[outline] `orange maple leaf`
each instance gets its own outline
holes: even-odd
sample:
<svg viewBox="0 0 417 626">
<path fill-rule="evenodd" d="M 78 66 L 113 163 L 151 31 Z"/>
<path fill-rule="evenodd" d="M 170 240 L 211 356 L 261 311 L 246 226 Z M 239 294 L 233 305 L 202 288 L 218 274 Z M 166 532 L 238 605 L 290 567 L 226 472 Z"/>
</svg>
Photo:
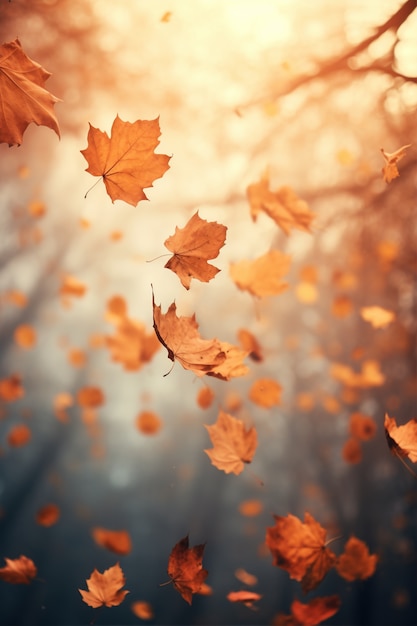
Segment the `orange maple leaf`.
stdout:
<svg viewBox="0 0 417 626">
<path fill-rule="evenodd" d="M 225 242 L 227 227 L 216 222 L 208 222 L 200 218 L 197 211 L 182 229 L 176 227 L 175 234 L 166 239 L 163 245 L 174 254 L 164 266 L 177 274 L 187 291 L 190 287 L 191 279 L 195 278 L 203 282 L 209 282 L 220 270 L 206 261 L 217 257 L 220 249 Z"/>
<path fill-rule="evenodd" d="M 175 302 L 171 304 L 167 312 L 163 315 L 160 305 L 156 305 L 153 297 L 153 326 L 160 342 L 164 345 L 168 352 L 168 357 L 173 361 L 178 360 L 184 368 L 192 371 L 198 376 L 204 375 L 220 364 L 227 358 L 223 350 L 221 344 L 217 339 L 207 340 L 202 339 L 198 332 L 198 325 L 195 319 L 195 314 L 191 317 L 177 316 Z"/>
<path fill-rule="evenodd" d="M 212 376 L 222 380 L 227 381 L 231 378 L 243 376 L 249 373 L 249 369 L 247 365 L 243 363 L 244 358 L 248 355 L 247 351 L 243 350 L 238 347 L 226 342 L 220 341 L 220 345 L 225 357 L 224 361 L 207 372 L 207 376 Z"/>
<path fill-rule="evenodd" d="M 205 425 L 214 448 L 204 450 L 209 457 L 213 465 L 227 474 L 230 473 L 239 474 L 243 471 L 245 462 L 247 464 L 252 461 L 257 445 L 257 435 L 255 427 L 246 428 L 244 422 L 220 410 L 218 416 L 216 423 L 212 425 Z"/>
<path fill-rule="evenodd" d="M 14 584 L 29 584 L 36 575 L 37 573 L 37 569 L 33 561 L 28 557 L 21 555 L 18 559 L 13 559 L 5 558 L 6 566 L 0 569 L 0 580 Z"/>
<path fill-rule="evenodd" d="M 44 88 L 44 84 L 51 74 L 25 54 L 18 39 L 0 46 L 0 143 L 6 143 L 10 146 L 21 144 L 25 130 L 30 123 L 46 126 L 53 130 L 60 136 L 59 126 L 52 106 L 60 100 Z"/>
<path fill-rule="evenodd" d="M 295 599 L 291 605 L 291 612 L 296 621 L 297 626 L 316 626 L 332 616 L 339 610 L 341 604 L 340 597 L 336 595 L 331 596 L 313 598 L 309 603 L 305 604 Z"/>
<path fill-rule="evenodd" d="M 95 128 L 90 124 L 87 148 L 81 151 L 90 166 L 85 170 L 94 176 L 101 176 L 112 202 L 119 199 L 135 206 L 142 200 L 148 199 L 142 189 L 152 187 L 155 179 L 162 177 L 169 167 L 170 156 L 159 154 L 154 154 L 154 150 L 159 143 L 158 139 L 160 135 L 159 118 L 152 120 L 138 120 L 133 123 L 121 121 L 118 114 L 113 122 L 110 139 L 107 133 Z"/>
<path fill-rule="evenodd" d="M 192 595 L 199 592 L 209 572 L 202 567 L 202 562 L 205 544 L 199 544 L 189 549 L 189 537 L 187 535 L 174 546 L 169 557 L 167 573 L 175 588 L 187 602 L 191 605 L 192 601 Z"/>
<path fill-rule="evenodd" d="M 127 531 L 123 530 L 118 531 L 110 530 L 100 527 L 94 527 L 92 530 L 92 535 L 95 542 L 100 546 L 118 554 L 124 555 L 129 554 L 132 548 L 130 535 Z"/>
<path fill-rule="evenodd" d="M 129 591 L 120 589 L 125 585 L 126 581 L 123 572 L 118 563 L 101 573 L 95 569 L 88 580 L 86 580 L 88 591 L 79 589 L 81 595 L 84 602 L 93 608 L 97 608 L 103 605 L 109 607 L 120 605 Z"/>
<path fill-rule="evenodd" d="M 249 330 L 243 328 L 238 330 L 237 335 L 239 342 L 244 350 L 248 351 L 248 357 L 256 362 L 263 362 L 263 353 L 262 348 L 256 338 Z"/>
<path fill-rule="evenodd" d="M 399 457 L 407 457 L 413 462 L 417 462 L 417 419 L 412 419 L 403 425 L 397 426 L 395 418 L 391 418 L 388 414 L 385 414 L 384 427 L 389 448 Z"/>
<path fill-rule="evenodd" d="M 252 184 L 247 187 L 247 196 L 250 206 L 252 218 L 255 222 L 260 211 L 264 211 L 284 232 L 288 236 L 292 228 L 310 232 L 310 225 L 315 215 L 309 208 L 306 202 L 300 199 L 290 187 L 284 186 L 273 192 L 269 188 L 269 178 L 266 172 L 259 182 Z"/>
<path fill-rule="evenodd" d="M 371 555 L 367 546 L 364 542 L 352 536 L 345 545 L 344 553 L 338 557 L 335 567 L 340 576 L 348 581 L 361 580 L 368 578 L 374 574 L 378 558 L 377 555 Z"/>
<path fill-rule="evenodd" d="M 249 396 L 250 400 L 259 406 L 266 408 L 270 408 L 281 403 L 281 396 L 282 388 L 280 384 L 274 380 L 269 378 L 262 378 L 254 381 L 249 391 Z"/>
<path fill-rule="evenodd" d="M 230 265 L 230 274 L 233 280 L 239 289 L 246 291 L 256 296 L 261 297 L 276 295 L 282 292 L 288 288 L 288 284 L 282 281 L 282 277 L 288 272 L 291 260 L 289 256 L 282 253 L 277 250 L 271 250 L 271 251 L 254 260 L 244 260 Z"/>
<path fill-rule="evenodd" d="M 288 572 L 291 578 L 301 582 L 303 591 L 307 592 L 315 588 L 321 581 L 336 561 L 336 555 L 326 547 L 326 530 L 306 511 L 303 523 L 300 519 L 290 513 L 286 517 L 280 516 L 275 516 L 275 526 L 267 528 L 266 543 L 270 550 L 273 557 L 273 563 Z"/>
<path fill-rule="evenodd" d="M 405 156 L 407 149 L 411 147 L 411 143 L 403 146 L 392 153 L 388 153 L 381 147 L 381 151 L 385 161 L 384 167 L 382 168 L 383 178 L 386 183 L 390 183 L 394 179 L 400 175 L 398 170 L 397 163 Z"/>
<path fill-rule="evenodd" d="M 129 318 L 126 313 L 118 316 L 114 315 L 112 321 L 115 326 L 115 331 L 114 335 L 109 335 L 105 337 L 106 345 L 110 352 L 111 359 L 116 362 L 120 362 L 127 371 L 136 371 L 142 368 L 143 365 L 151 360 L 156 352 L 160 349 L 160 345 L 153 331 L 147 332 L 145 325 L 140 321 Z"/>
</svg>

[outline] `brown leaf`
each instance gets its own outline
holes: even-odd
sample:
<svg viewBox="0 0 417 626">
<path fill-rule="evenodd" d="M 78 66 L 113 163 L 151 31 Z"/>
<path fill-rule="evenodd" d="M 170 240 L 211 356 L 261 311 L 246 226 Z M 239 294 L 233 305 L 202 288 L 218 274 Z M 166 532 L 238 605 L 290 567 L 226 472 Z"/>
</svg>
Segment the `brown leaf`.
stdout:
<svg viewBox="0 0 417 626">
<path fill-rule="evenodd" d="M 90 166 L 85 170 L 94 176 L 101 176 L 112 202 L 119 199 L 135 206 L 142 200 L 148 199 L 144 192 L 144 188 L 152 187 L 155 179 L 160 178 L 169 168 L 170 156 L 154 153 L 154 149 L 158 146 L 160 133 L 159 118 L 152 120 L 138 120 L 133 123 L 122 121 L 117 114 L 113 123 L 110 137 L 104 132 L 90 125 L 88 136 L 88 147 L 81 152 Z"/>
<path fill-rule="evenodd" d="M 200 218 L 197 211 L 182 229 L 176 227 L 175 234 L 166 239 L 164 245 L 174 254 L 164 266 L 177 274 L 187 291 L 190 287 L 191 279 L 195 278 L 203 282 L 209 282 L 220 270 L 206 261 L 217 257 L 220 249 L 225 242 L 227 227 L 216 222 L 208 222 Z"/>
<path fill-rule="evenodd" d="M 251 184 L 247 188 L 247 195 L 251 210 L 251 217 L 255 222 L 260 211 L 264 211 L 284 232 L 288 236 L 293 228 L 294 229 L 310 232 L 310 225 L 315 215 L 309 208 L 306 202 L 300 199 L 290 187 L 284 186 L 273 192 L 269 188 L 269 179 L 268 174 L 265 174 L 258 183 Z"/>
<path fill-rule="evenodd" d="M 267 528 L 266 543 L 270 550 L 273 557 L 273 564 L 287 571 L 292 579 L 301 581 L 303 592 L 314 590 L 337 560 L 334 553 L 326 547 L 326 530 L 306 511 L 304 519 L 304 523 L 294 515 L 289 514 L 285 517 L 281 516 L 275 516 L 275 526 Z"/>
<path fill-rule="evenodd" d="M 391 418 L 388 414 L 385 414 L 384 426 L 386 436 L 390 449 L 401 457 L 407 456 L 412 462 L 417 462 L 417 419 L 412 419 L 403 425 L 397 426 L 395 418 Z"/>
<path fill-rule="evenodd" d="M 203 555 L 205 544 L 200 544 L 190 548 L 188 534 L 175 545 L 170 554 L 168 564 L 168 575 L 172 581 L 175 588 L 187 602 L 191 605 L 192 601 L 192 595 L 199 592 L 208 574 L 207 570 L 203 569 L 202 564 Z"/>
<path fill-rule="evenodd" d="M 101 573 L 95 569 L 92 573 L 89 579 L 86 580 L 88 591 L 78 589 L 84 602 L 93 608 L 97 608 L 103 605 L 109 607 L 120 605 L 129 591 L 120 589 L 126 584 L 123 572 L 118 563 Z"/>
<path fill-rule="evenodd" d="M 44 88 L 44 84 L 51 74 L 25 54 L 18 39 L 0 46 L 0 143 L 6 143 L 10 146 L 21 144 L 25 130 L 30 123 L 46 126 L 53 130 L 60 136 L 59 126 L 52 106 L 60 100 Z"/>
<path fill-rule="evenodd" d="M 27 557 L 22 555 L 16 559 L 11 559 L 5 558 L 6 566 L 0 569 L 0 580 L 14 584 L 29 584 L 36 575 L 37 573 L 37 569 L 33 561 Z"/>
<path fill-rule="evenodd" d="M 253 295 L 260 297 L 271 296 L 276 295 L 284 291 L 288 288 L 288 283 L 282 281 L 282 277 L 288 272 L 291 260 L 289 256 L 281 253 L 277 250 L 271 250 L 271 251 L 254 260 L 244 260 L 230 265 L 230 274 L 237 287 L 243 291 L 247 291 Z"/>
<path fill-rule="evenodd" d="M 214 425 L 205 425 L 214 448 L 204 450 L 209 457 L 213 465 L 226 473 L 233 473 L 237 475 L 243 471 L 245 462 L 247 464 L 252 461 L 257 445 L 257 434 L 254 427 L 247 429 L 242 421 L 220 410 L 217 421 Z"/>
<path fill-rule="evenodd" d="M 242 350 L 238 347 L 228 343 L 220 341 L 220 345 L 225 357 L 224 361 L 218 365 L 214 366 L 211 370 L 207 372 L 207 376 L 212 376 L 225 381 L 231 380 L 231 378 L 243 376 L 249 373 L 249 369 L 243 361 L 248 354 L 246 351 Z"/>
<path fill-rule="evenodd" d="M 123 555 L 129 554 L 132 548 L 130 535 L 127 531 L 123 530 L 118 531 L 114 530 L 110 530 L 100 527 L 94 527 L 92 530 L 92 535 L 95 542 L 100 546 L 118 554 Z"/>
<path fill-rule="evenodd" d="M 399 176 L 398 168 L 397 167 L 397 163 L 406 155 L 407 149 L 411 147 L 411 143 L 403 146 L 392 153 L 388 153 L 381 147 L 381 151 L 385 161 L 384 167 L 382 168 L 383 178 L 386 183 L 390 183 L 394 179 Z"/>
<path fill-rule="evenodd" d="M 262 348 L 259 343 L 255 336 L 248 330 L 243 328 L 239 329 L 237 334 L 238 340 L 244 350 L 249 353 L 247 356 L 255 362 L 263 362 L 263 353 Z"/>
<path fill-rule="evenodd" d="M 291 603 L 291 611 L 293 616 L 296 620 L 297 626 L 316 626 L 334 615 L 339 609 L 341 604 L 340 597 L 336 595 L 331 596 L 314 598 L 306 604 L 302 603 L 296 599 Z"/>
<path fill-rule="evenodd" d="M 174 363 L 175 359 L 180 362 L 184 369 L 189 369 L 199 376 L 206 374 L 222 363 L 227 358 L 223 350 L 221 344 L 217 339 L 207 340 L 202 339 L 198 332 L 198 325 L 194 317 L 176 316 L 176 306 L 173 302 L 165 315 L 161 311 L 161 305 L 156 306 L 153 298 L 153 326 L 160 342 L 164 345 L 168 352 L 168 356 Z"/>
<path fill-rule="evenodd" d="M 348 581 L 363 580 L 368 578 L 374 574 L 378 558 L 377 555 L 371 555 L 367 546 L 364 542 L 352 536 L 346 544 L 343 554 L 338 557 L 335 567 L 340 576 Z"/>
</svg>

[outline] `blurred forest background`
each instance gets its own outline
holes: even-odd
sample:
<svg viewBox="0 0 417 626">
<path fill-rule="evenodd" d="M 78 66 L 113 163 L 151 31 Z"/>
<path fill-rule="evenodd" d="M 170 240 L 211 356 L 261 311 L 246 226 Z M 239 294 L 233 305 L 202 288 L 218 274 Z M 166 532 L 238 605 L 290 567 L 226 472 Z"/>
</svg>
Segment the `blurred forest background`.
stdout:
<svg viewBox="0 0 417 626">
<path fill-rule="evenodd" d="M 45 87 L 63 101 L 54 106 L 61 129 L 61 140 L 48 128 L 30 125 L 19 148 L 1 144 L 0 341 L 0 558 L 28 555 L 38 567 L 38 579 L 25 586 L 0 582 L 0 624 L 134 624 L 142 621 L 132 613 L 131 604 L 140 599 L 152 604 L 154 624 L 271 624 L 301 593 L 299 584 L 274 565 L 263 541 L 275 515 L 311 513 L 341 545 L 353 534 L 363 540 L 378 557 L 376 573 L 368 580 L 348 583 L 331 572 L 312 595 L 340 594 L 342 605 L 329 624 L 415 625 L 417 612 L 417 481 L 387 449 L 383 424 L 386 411 L 401 424 L 416 416 L 417 11 L 415 1 L 235 0 L 169 0 L 102 2 L 95 0 L 0 0 L 0 44 L 19 38 L 26 53 L 53 74 Z M 163 346 L 149 363 L 130 369 L 110 349 L 115 330 L 107 304 L 115 295 L 125 299 L 129 317 L 152 331 L 152 286 L 163 311 L 175 300 L 179 315 L 196 315 L 202 337 L 237 343 L 239 329 L 252 331 L 261 346 L 262 360 L 247 360 L 249 375 L 229 381 L 198 379 L 178 364 L 164 377 L 171 365 Z M 156 152 L 172 155 L 169 171 L 146 192 L 149 199 L 134 207 L 119 201 L 113 205 L 101 182 L 84 198 L 93 181 L 81 152 L 87 146 L 88 123 L 109 133 L 116 114 L 129 121 L 159 118 L 162 138 Z M 227 240 L 214 264 L 222 270 L 209 284 L 193 280 L 188 292 L 164 265 L 167 259 L 150 260 L 167 252 L 163 242 L 198 209 L 201 218 L 227 225 Z M 204 450 L 211 446 L 204 424 L 215 423 L 219 407 L 257 427 L 259 444 L 253 461 L 239 477 L 213 468 Z M 296 231 L 286 236 L 266 214 L 252 222 L 245 190 L 268 170 L 271 189 L 290 185 L 316 214 L 311 233 Z M 288 290 L 279 295 L 257 299 L 237 289 L 229 274 L 229 263 L 256 258 L 273 248 L 292 256 Z M 190 607 L 172 586 L 164 587 L 169 552 L 189 532 L 191 545 L 206 542 L 204 561 L 213 595 L 195 595 Z M 102 571 L 120 561 L 130 593 L 119 607 L 95 611 L 84 604 L 78 591 L 95 568 Z M 95 543 L 90 532 L 96 526 L 130 532 L 133 548 L 127 556 L 115 555 Z M 227 601 L 227 592 L 242 588 L 234 573 L 242 567 L 258 578 L 254 589 L 264 596 L 253 609 Z M 280 405 L 262 408 L 247 397 L 253 381 L 269 376 L 283 387 Z M 350 443 L 349 417 L 358 411 L 375 421 L 376 433 L 369 441 Z M 399 165 L 400 176 L 388 184 L 383 180 L 381 147 L 390 153 L 407 143 L 412 145 Z M 361 308 L 377 305 L 395 312 L 395 320 L 385 328 L 375 328 L 361 317 Z M 87 385 L 101 388 L 104 401 L 98 408 L 80 406 L 76 394 Z M 147 434 L 137 428 L 137 415 L 146 410 L 160 416 L 159 432 Z M 36 522 L 37 511 L 50 502 L 59 507 L 59 519 L 48 528 Z M 64 275 L 75 276 L 86 288 L 82 297 L 64 295 L 61 288 Z M 215 393 L 213 405 L 203 410 L 196 399 L 206 383 Z M 16 330 L 26 324 L 35 332 L 35 343 L 22 340 Z M 13 433 L 22 424 L 31 438 L 23 445 Z"/>
</svg>

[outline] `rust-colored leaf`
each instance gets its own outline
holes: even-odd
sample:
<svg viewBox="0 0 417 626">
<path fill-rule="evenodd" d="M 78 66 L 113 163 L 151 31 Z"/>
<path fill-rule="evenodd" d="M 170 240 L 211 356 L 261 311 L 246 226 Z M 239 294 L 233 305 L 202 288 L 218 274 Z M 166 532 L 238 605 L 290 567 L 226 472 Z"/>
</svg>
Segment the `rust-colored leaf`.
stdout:
<svg viewBox="0 0 417 626">
<path fill-rule="evenodd" d="M 207 372 L 207 375 L 226 381 L 230 380 L 231 378 L 244 376 L 249 373 L 249 367 L 243 362 L 247 355 L 248 356 L 247 352 L 234 345 L 221 341 L 220 344 L 222 350 L 225 355 L 224 361 L 218 365 L 214 366 L 211 370 Z"/>
<path fill-rule="evenodd" d="M 131 608 L 134 615 L 140 619 L 145 620 L 150 620 L 154 618 L 154 612 L 152 607 L 150 603 L 146 601 L 140 600 L 132 603 Z"/>
<path fill-rule="evenodd" d="M 13 447 L 20 447 L 26 445 L 30 441 L 32 434 L 30 428 L 25 424 L 18 424 L 13 426 L 9 432 L 7 438 L 8 444 Z"/>
<path fill-rule="evenodd" d="M 13 374 L 6 378 L 0 380 L 0 399 L 6 402 L 11 402 L 16 400 L 24 396 L 24 389 L 22 385 L 21 377 L 17 374 Z"/>
<path fill-rule="evenodd" d="M 253 606 L 253 603 L 261 599 L 262 595 L 258 593 L 247 590 L 242 590 L 238 591 L 232 591 L 227 594 L 227 599 L 231 602 L 240 602 L 244 604 L 249 607 Z"/>
<path fill-rule="evenodd" d="M 154 355 L 160 348 L 160 343 L 152 330 L 148 331 L 143 323 L 128 317 L 127 312 L 122 314 L 110 313 L 108 310 L 108 316 L 112 316 L 111 321 L 115 326 L 115 331 L 113 335 L 108 335 L 105 337 L 106 345 L 109 350 L 112 360 L 122 364 L 125 370 L 130 371 L 137 371 L 141 369 L 145 363 L 151 361 Z"/>
<path fill-rule="evenodd" d="M 340 607 L 341 603 L 340 597 L 336 595 L 331 596 L 313 598 L 309 603 L 303 603 L 296 599 L 291 603 L 291 612 L 296 621 L 297 626 L 316 626 L 320 624 L 337 613 Z"/>
<path fill-rule="evenodd" d="M 18 559 L 13 559 L 5 558 L 6 566 L 0 569 L 0 580 L 14 584 L 29 584 L 36 575 L 37 573 L 37 569 L 33 561 L 28 557 L 21 555 Z"/>
<path fill-rule="evenodd" d="M 216 423 L 212 425 L 205 425 L 214 448 L 204 450 L 209 457 L 213 465 L 226 473 L 233 473 L 237 475 L 243 471 L 245 465 L 252 461 L 257 445 L 257 435 L 255 427 L 246 428 L 245 424 L 240 420 L 220 410 Z"/>
<path fill-rule="evenodd" d="M 252 517 L 259 516 L 263 509 L 263 503 L 258 499 L 249 499 L 241 502 L 239 506 L 239 511 L 243 516 Z"/>
<path fill-rule="evenodd" d="M 176 227 L 175 234 L 166 239 L 163 245 L 174 254 L 164 266 L 177 274 L 183 286 L 188 290 L 190 287 L 191 279 L 195 278 L 203 282 L 209 282 L 220 270 L 206 261 L 216 258 L 225 242 L 227 227 L 216 222 L 209 222 L 199 217 L 197 211 L 182 229 Z"/>
<path fill-rule="evenodd" d="M 19 39 L 0 45 L 0 143 L 6 143 L 10 146 L 22 144 L 23 134 L 30 123 L 46 126 L 53 130 L 60 136 L 59 126 L 52 106 L 60 100 L 44 88 L 45 82 L 52 75 L 40 65 L 28 57 L 23 50 Z"/>
<path fill-rule="evenodd" d="M 199 544 L 189 549 L 189 537 L 187 535 L 174 546 L 170 554 L 168 564 L 168 575 L 172 581 L 175 588 L 187 602 L 191 605 L 192 601 L 192 595 L 199 592 L 208 574 L 207 570 L 203 569 L 202 562 L 205 544 Z"/>
<path fill-rule="evenodd" d="M 280 384 L 274 380 L 269 378 L 262 378 L 254 381 L 249 391 L 249 396 L 250 400 L 259 406 L 266 408 L 270 408 L 280 404 L 282 388 Z"/>
<path fill-rule="evenodd" d="M 136 425 L 139 431 L 147 435 L 153 435 L 157 433 L 161 429 L 162 425 L 161 419 L 154 412 L 150 411 L 143 411 L 136 417 Z"/>
<path fill-rule="evenodd" d="M 252 219 L 256 221 L 258 214 L 262 211 L 266 213 L 283 231 L 288 236 L 293 228 L 294 229 L 310 232 L 311 228 L 311 223 L 315 215 L 309 208 L 306 202 L 300 199 L 294 191 L 289 186 L 284 186 L 275 191 L 269 190 L 269 178 L 267 173 L 264 174 L 259 182 L 252 184 L 247 187 L 247 196 L 250 206 Z"/>
<path fill-rule="evenodd" d="M 230 274 L 233 280 L 239 289 L 243 291 L 247 291 L 253 295 L 260 297 L 272 296 L 283 292 L 288 288 L 288 284 L 282 280 L 283 276 L 288 272 L 291 260 L 289 256 L 284 254 L 277 250 L 272 250 L 254 260 L 244 260 L 230 265 Z"/>
<path fill-rule="evenodd" d="M 118 554 L 123 555 L 130 554 L 132 547 L 130 535 L 127 531 L 123 530 L 118 531 L 116 530 L 111 530 L 100 527 L 94 527 L 92 530 L 92 535 L 95 542 L 100 546 Z"/>
<path fill-rule="evenodd" d="M 120 589 L 125 585 L 126 581 L 123 572 L 118 563 L 101 573 L 95 569 L 88 580 L 86 580 L 88 591 L 79 589 L 81 595 L 84 602 L 93 608 L 97 608 L 103 605 L 109 607 L 120 605 L 129 591 Z"/>
<path fill-rule="evenodd" d="M 248 357 L 255 362 L 262 362 L 264 357 L 262 348 L 256 338 L 249 330 L 243 328 L 238 330 L 237 334 L 238 340 L 242 348 L 248 353 Z"/>
<path fill-rule="evenodd" d="M 95 408 L 100 406 L 104 403 L 105 399 L 103 391 L 99 388 L 94 386 L 86 386 L 78 390 L 76 398 L 79 405 L 85 408 Z"/>
<path fill-rule="evenodd" d="M 287 571 L 291 578 L 301 582 L 303 591 L 308 592 L 317 587 L 329 570 L 336 563 L 336 556 L 326 545 L 326 531 L 312 516 L 306 511 L 303 522 L 291 513 L 286 516 L 275 516 L 275 526 L 267 528 L 266 543 L 270 550 L 273 557 L 273 564 Z"/>
<path fill-rule="evenodd" d="M 144 192 L 144 188 L 152 187 L 155 180 L 161 177 L 168 170 L 170 157 L 166 155 L 154 153 L 154 149 L 158 146 L 160 133 L 159 118 L 152 120 L 138 120 L 133 123 L 122 121 L 117 114 L 113 123 L 110 137 L 104 132 L 90 125 L 88 136 L 88 147 L 81 152 L 90 166 L 85 170 L 94 176 L 101 176 L 112 202 L 119 199 L 135 206 L 142 200 L 148 199 Z"/>
<path fill-rule="evenodd" d="M 258 582 L 258 580 L 256 576 L 248 572 L 243 568 L 237 568 L 234 573 L 236 578 L 245 585 L 252 586 L 256 585 Z"/>
<path fill-rule="evenodd" d="M 363 441 L 369 440 L 373 438 L 376 432 L 377 428 L 375 421 L 372 417 L 366 415 L 359 412 L 355 412 L 350 415 L 349 422 L 349 429 L 352 436 Z"/>
<path fill-rule="evenodd" d="M 417 419 L 412 419 L 403 425 L 397 426 L 396 419 L 385 413 L 384 427 L 388 445 L 392 451 L 401 457 L 407 457 L 413 462 L 417 462 Z"/>
<path fill-rule="evenodd" d="M 367 579 L 374 574 L 378 558 L 377 555 L 371 555 L 367 545 L 362 541 L 352 536 L 345 545 L 344 553 L 338 557 L 335 567 L 340 576 L 348 581 L 361 580 Z"/>
<path fill-rule="evenodd" d="M 385 165 L 382 169 L 383 178 L 386 183 L 390 183 L 394 179 L 399 176 L 397 164 L 405 155 L 407 151 L 411 146 L 411 144 L 403 146 L 392 153 L 388 153 L 382 147 L 381 150 L 382 154 L 385 161 Z"/>
<path fill-rule="evenodd" d="M 201 388 L 198 392 L 197 397 L 197 403 L 200 408 L 205 409 L 209 408 L 212 404 L 214 400 L 215 396 L 214 392 L 211 388 L 206 386 Z"/>
<path fill-rule="evenodd" d="M 47 504 L 39 509 L 36 515 L 36 522 L 42 526 L 49 527 L 55 524 L 58 520 L 60 516 L 60 510 L 58 506 L 54 504 Z"/>
<path fill-rule="evenodd" d="M 221 344 L 217 339 L 207 340 L 201 338 L 198 331 L 198 325 L 194 315 L 190 317 L 176 316 L 176 304 L 172 302 L 166 314 L 161 313 L 161 305 L 156 305 L 153 297 L 153 309 L 154 329 L 159 340 L 167 349 L 169 359 L 179 361 L 184 368 L 193 371 L 198 377 L 206 374 L 222 363 L 227 358 Z"/>
</svg>

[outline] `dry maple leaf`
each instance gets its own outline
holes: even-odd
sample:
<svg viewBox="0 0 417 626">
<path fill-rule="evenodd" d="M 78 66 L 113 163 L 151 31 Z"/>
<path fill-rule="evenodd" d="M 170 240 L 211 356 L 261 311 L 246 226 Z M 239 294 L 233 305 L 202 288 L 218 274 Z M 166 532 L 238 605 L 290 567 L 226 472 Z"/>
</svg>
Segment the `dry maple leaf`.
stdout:
<svg viewBox="0 0 417 626">
<path fill-rule="evenodd" d="M 5 558 L 6 566 L 0 569 L 0 580 L 14 584 L 29 584 L 36 575 L 37 573 L 37 569 L 33 561 L 28 557 L 21 555 L 18 559 L 13 559 Z"/>
<path fill-rule="evenodd" d="M 255 336 L 251 332 L 246 329 L 238 329 L 237 335 L 239 342 L 244 350 L 248 351 L 248 357 L 255 362 L 263 362 L 263 350 Z"/>
<path fill-rule="evenodd" d="M 88 580 L 86 580 L 88 591 L 78 589 L 84 602 L 93 608 L 97 608 L 103 606 L 111 607 L 120 605 L 129 591 L 120 589 L 125 585 L 126 581 L 123 572 L 118 563 L 101 573 L 95 569 Z"/>
<path fill-rule="evenodd" d="M 132 547 L 130 535 L 127 531 L 123 530 L 120 531 L 110 530 L 100 527 L 94 527 L 92 530 L 92 535 L 95 542 L 100 546 L 118 554 L 125 555 L 131 552 Z"/>
<path fill-rule="evenodd" d="M 60 100 L 44 88 L 44 84 L 51 74 L 25 54 L 18 39 L 0 46 L 0 143 L 6 143 L 10 146 L 21 144 L 25 130 L 30 123 L 46 126 L 53 130 L 60 136 L 59 126 L 52 106 Z"/>
<path fill-rule="evenodd" d="M 296 599 L 291 603 L 291 611 L 293 616 L 296 620 L 297 626 L 317 626 L 335 614 L 339 609 L 341 604 L 340 597 L 336 595 L 331 596 L 314 598 L 306 604 L 302 603 Z"/>
<path fill-rule="evenodd" d="M 164 345 L 168 352 L 168 357 L 173 361 L 178 360 L 184 368 L 192 371 L 198 376 L 202 376 L 221 364 L 227 358 L 222 348 L 221 344 L 217 339 L 207 340 L 202 339 L 198 332 L 198 325 L 194 317 L 177 316 L 175 302 L 171 304 L 167 312 L 163 315 L 160 305 L 156 305 L 153 297 L 153 326 L 160 342 Z"/>
<path fill-rule="evenodd" d="M 175 588 L 187 602 L 191 605 L 192 601 L 192 595 L 199 592 L 208 574 L 207 570 L 203 569 L 202 562 L 205 544 L 199 544 L 189 549 L 189 539 L 187 535 L 174 546 L 169 557 L 167 573 Z"/>
<path fill-rule="evenodd" d="M 326 547 L 326 530 L 306 511 L 303 524 L 300 519 L 290 513 L 286 517 L 280 516 L 275 516 L 275 526 L 267 528 L 266 543 L 270 550 L 273 557 L 273 564 L 287 571 L 292 579 L 301 581 L 303 591 L 307 592 L 315 588 L 321 581 L 336 561 L 336 555 Z"/>
<path fill-rule="evenodd" d="M 394 178 L 399 177 L 399 172 L 397 167 L 397 163 L 405 156 L 407 149 L 411 147 L 411 143 L 403 146 L 392 153 L 387 153 L 382 147 L 381 150 L 382 154 L 385 160 L 385 164 L 382 170 L 384 181 L 389 184 Z"/>
<path fill-rule="evenodd" d="M 367 546 L 364 542 L 352 536 L 346 543 L 343 554 L 338 557 L 335 567 L 340 576 L 348 581 L 361 580 L 367 579 L 374 574 L 378 558 L 377 555 L 371 555 Z"/>
<path fill-rule="evenodd" d="M 248 352 L 226 342 L 220 341 L 220 345 L 225 357 L 224 361 L 207 372 L 207 376 L 212 376 L 225 381 L 231 380 L 231 378 L 243 376 L 249 373 L 249 367 L 242 361 L 248 356 Z"/>
<path fill-rule="evenodd" d="M 288 272 L 291 260 L 289 256 L 282 253 L 277 250 L 271 250 L 271 251 L 254 260 L 244 260 L 230 265 L 230 274 L 237 287 L 243 291 L 247 291 L 253 295 L 260 297 L 276 295 L 284 291 L 288 288 L 288 283 L 282 281 L 282 277 Z"/>
<path fill-rule="evenodd" d="M 252 218 L 255 222 L 259 213 L 262 210 L 283 230 L 286 235 L 290 234 L 291 229 L 296 229 L 310 232 L 310 225 L 315 215 L 309 208 L 306 202 L 300 199 L 290 187 L 284 186 L 273 192 L 269 188 L 269 178 L 267 173 L 262 176 L 261 180 L 257 183 L 252 184 L 247 187 L 247 197 L 250 205 Z"/>
<path fill-rule="evenodd" d="M 252 461 L 257 445 L 257 436 L 256 429 L 253 427 L 246 429 L 245 424 L 240 420 L 220 410 L 218 416 L 216 423 L 212 425 L 205 425 L 214 448 L 204 450 L 209 457 L 213 465 L 226 473 L 233 473 L 237 475 L 243 471 L 245 465 Z"/>
<path fill-rule="evenodd" d="M 392 452 L 401 458 L 402 457 L 407 457 L 413 462 L 417 462 L 417 419 L 412 419 L 403 425 L 397 426 L 395 418 L 391 418 L 388 414 L 385 414 L 384 427 L 388 445 Z"/>
<path fill-rule="evenodd" d="M 174 254 L 164 266 L 177 274 L 187 291 L 190 287 L 191 279 L 195 278 L 203 282 L 209 282 L 220 270 L 206 261 L 217 257 L 220 249 L 225 242 L 227 227 L 216 222 L 208 222 L 200 218 L 197 211 L 182 229 L 176 227 L 175 234 L 166 239 L 163 245 Z"/>
<path fill-rule="evenodd" d="M 112 202 L 119 199 L 135 206 L 142 200 L 148 200 L 143 189 L 151 187 L 155 179 L 160 178 L 169 168 L 169 156 L 161 154 L 155 154 L 154 150 L 159 143 L 160 130 L 158 117 L 153 120 L 138 120 L 133 123 L 122 121 L 117 114 L 113 123 L 110 137 L 104 132 L 90 125 L 88 136 L 88 147 L 81 152 L 90 166 L 85 170 L 94 176 L 101 176 Z"/>
</svg>

